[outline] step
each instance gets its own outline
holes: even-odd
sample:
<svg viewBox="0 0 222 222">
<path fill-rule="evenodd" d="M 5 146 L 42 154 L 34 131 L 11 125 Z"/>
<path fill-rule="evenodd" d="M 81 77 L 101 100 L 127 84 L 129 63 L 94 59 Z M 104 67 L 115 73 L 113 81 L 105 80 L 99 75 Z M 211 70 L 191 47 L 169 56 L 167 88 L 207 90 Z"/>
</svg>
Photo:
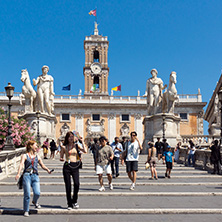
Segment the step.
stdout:
<svg viewBox="0 0 222 222">
<path fill-rule="evenodd" d="M 137 181 L 136 186 L 207 186 L 205 185 L 212 186 L 221 186 L 222 184 L 222 182 L 183 182 L 178 182 L 174 183 L 170 182 L 162 182 L 156 181 L 154 182 L 138 182 Z M 40 182 L 40 185 L 43 186 L 53 186 L 64 185 L 64 182 Z M 132 184 L 129 182 L 113 182 L 113 185 L 116 186 L 129 186 Z M 94 186 L 98 185 L 98 182 L 81 182 L 81 186 Z M 17 183 L 15 182 L 0 182 L 0 186 L 16 186 Z"/>
<path fill-rule="evenodd" d="M 207 209 L 199 208 L 195 208 L 197 209 L 191 208 L 187 208 L 179 209 L 181 208 L 167 209 L 116 209 L 80 209 L 76 210 L 58 209 L 50 208 L 52 209 L 44 209 L 30 210 L 30 214 L 47 215 L 55 215 L 66 214 L 71 215 L 71 214 L 75 215 L 84 214 L 91 214 L 96 215 L 105 214 L 105 215 L 109 214 L 113 215 L 114 214 L 161 214 L 159 215 L 166 214 L 222 214 L 222 209 L 218 208 L 218 209 L 205 208 Z M 15 215 L 23 215 L 23 210 L 17 209 L 0 209 L 0 214 L 4 215 L 8 214 Z"/>
<path fill-rule="evenodd" d="M 102 192 L 96 191 L 98 192 L 82 192 L 82 191 L 77 195 L 82 196 L 127 196 L 143 196 L 141 197 L 150 196 L 177 196 L 181 197 L 186 196 L 186 197 L 193 196 L 222 196 L 222 192 L 160 192 L 131 192 L 116 192 L 112 191 L 108 192 Z M 54 197 L 61 196 L 65 197 L 67 193 L 63 192 L 41 192 L 41 197 Z M 18 196 L 23 197 L 23 192 L 0 192 L 0 197 L 14 197 Z"/>
</svg>

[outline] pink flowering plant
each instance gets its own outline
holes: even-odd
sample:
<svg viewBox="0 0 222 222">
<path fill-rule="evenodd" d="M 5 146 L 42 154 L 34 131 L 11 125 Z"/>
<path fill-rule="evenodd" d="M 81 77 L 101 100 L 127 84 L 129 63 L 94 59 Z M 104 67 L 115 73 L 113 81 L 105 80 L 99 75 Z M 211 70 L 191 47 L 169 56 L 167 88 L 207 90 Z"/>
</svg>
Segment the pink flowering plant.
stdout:
<svg viewBox="0 0 222 222">
<path fill-rule="evenodd" d="M 24 147 L 29 140 L 34 140 L 35 138 L 34 133 L 31 133 L 31 130 L 26 121 L 27 120 L 21 119 L 19 119 L 12 116 L 11 119 L 12 129 L 12 133 L 11 135 L 13 139 L 13 142 L 16 148 L 20 147 Z M 0 149 L 2 149 L 3 148 L 6 141 L 6 138 L 8 134 L 8 117 L 5 113 L 5 112 L 4 108 L 0 107 Z"/>
</svg>

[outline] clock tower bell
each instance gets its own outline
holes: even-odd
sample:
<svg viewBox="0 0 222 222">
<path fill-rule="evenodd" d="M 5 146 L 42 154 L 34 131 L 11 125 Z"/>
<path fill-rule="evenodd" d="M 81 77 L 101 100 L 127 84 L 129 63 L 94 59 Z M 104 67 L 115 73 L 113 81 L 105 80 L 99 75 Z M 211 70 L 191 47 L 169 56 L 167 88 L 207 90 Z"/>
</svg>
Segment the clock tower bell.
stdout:
<svg viewBox="0 0 222 222">
<path fill-rule="evenodd" d="M 107 96 L 108 94 L 108 77 L 109 73 L 108 62 L 108 49 L 109 43 L 106 36 L 99 35 L 98 30 L 98 24 L 95 22 L 94 34 L 90 36 L 86 36 L 85 39 L 84 43 L 85 57 L 85 65 L 83 69 L 83 72 L 85 80 L 85 90 L 84 95 L 98 95 L 103 96 L 101 95 Z"/>
</svg>

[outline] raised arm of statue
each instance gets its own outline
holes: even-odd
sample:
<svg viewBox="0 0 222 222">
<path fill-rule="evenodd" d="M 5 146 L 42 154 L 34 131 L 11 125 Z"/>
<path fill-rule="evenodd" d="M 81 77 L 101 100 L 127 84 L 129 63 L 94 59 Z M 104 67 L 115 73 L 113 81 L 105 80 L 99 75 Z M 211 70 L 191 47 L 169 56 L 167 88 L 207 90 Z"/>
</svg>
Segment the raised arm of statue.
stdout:
<svg viewBox="0 0 222 222">
<path fill-rule="evenodd" d="M 37 77 L 37 80 L 33 79 L 33 85 L 36 86 L 39 82 L 39 77 Z"/>
</svg>

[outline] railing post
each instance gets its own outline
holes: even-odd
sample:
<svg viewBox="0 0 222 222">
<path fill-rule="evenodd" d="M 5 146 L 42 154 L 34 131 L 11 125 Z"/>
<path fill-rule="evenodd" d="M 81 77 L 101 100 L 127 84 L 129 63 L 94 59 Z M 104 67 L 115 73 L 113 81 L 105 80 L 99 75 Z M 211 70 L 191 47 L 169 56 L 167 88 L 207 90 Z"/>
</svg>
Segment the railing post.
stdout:
<svg viewBox="0 0 222 222">
<path fill-rule="evenodd" d="M 14 169 L 16 172 L 17 164 L 17 151 L 15 151 L 14 158 Z"/>
<path fill-rule="evenodd" d="M 8 166 L 8 153 L 6 154 L 5 167 L 5 173 L 7 177 L 9 173 Z"/>
</svg>

